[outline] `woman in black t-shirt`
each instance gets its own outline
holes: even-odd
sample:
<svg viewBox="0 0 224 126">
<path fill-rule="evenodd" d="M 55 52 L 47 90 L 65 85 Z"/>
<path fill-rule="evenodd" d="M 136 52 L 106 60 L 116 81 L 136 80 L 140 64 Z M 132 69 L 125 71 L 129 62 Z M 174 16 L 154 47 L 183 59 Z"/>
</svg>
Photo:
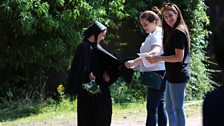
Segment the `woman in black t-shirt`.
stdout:
<svg viewBox="0 0 224 126">
<path fill-rule="evenodd" d="M 168 115 L 169 123 L 170 126 L 185 126 L 185 116 L 183 108 L 185 94 L 186 84 L 188 82 L 189 78 L 189 55 L 190 39 L 188 29 L 184 21 L 183 17 L 179 8 L 175 4 L 171 3 L 167 3 L 162 9 L 163 22 L 162 26 L 164 31 L 163 42 L 164 54 L 161 56 L 153 56 L 145 58 L 151 63 L 154 63 L 160 61 L 165 61 L 166 75 L 167 82 L 166 87 L 166 94 L 165 98 L 166 106 L 166 110 Z"/>
</svg>

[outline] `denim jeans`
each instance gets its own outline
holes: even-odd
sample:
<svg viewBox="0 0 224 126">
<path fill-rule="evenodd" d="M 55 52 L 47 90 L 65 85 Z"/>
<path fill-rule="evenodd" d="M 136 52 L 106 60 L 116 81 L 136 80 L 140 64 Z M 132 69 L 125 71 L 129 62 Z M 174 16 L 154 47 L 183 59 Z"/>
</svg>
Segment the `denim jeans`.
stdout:
<svg viewBox="0 0 224 126">
<path fill-rule="evenodd" d="M 183 108 L 184 102 L 185 92 L 186 86 L 186 82 L 180 83 L 171 83 L 167 81 L 166 85 L 165 98 L 166 105 L 165 106 L 168 116 L 169 122 L 169 126 L 185 126 L 185 119 L 184 106 Z"/>
<path fill-rule="evenodd" d="M 160 89 L 148 88 L 147 93 L 147 113 L 146 126 L 156 126 L 158 120 L 158 126 L 166 126 L 167 122 L 167 117 L 164 106 L 164 93 L 165 89 L 166 81 L 167 80 L 163 79 Z M 164 73 L 164 71 L 155 71 L 161 75 L 165 74 Z"/>
</svg>

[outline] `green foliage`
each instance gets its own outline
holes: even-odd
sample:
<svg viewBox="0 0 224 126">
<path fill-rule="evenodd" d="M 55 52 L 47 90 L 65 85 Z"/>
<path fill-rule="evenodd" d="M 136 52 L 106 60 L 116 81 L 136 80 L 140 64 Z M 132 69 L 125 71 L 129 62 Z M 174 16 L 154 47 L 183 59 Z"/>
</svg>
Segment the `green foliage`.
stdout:
<svg viewBox="0 0 224 126">
<path fill-rule="evenodd" d="M 33 101 L 29 99 L 18 100 L 14 101 L 10 101 L 1 98 L 0 100 L 1 104 L 0 103 L 0 108 L 4 108 L 6 109 L 1 109 L 0 118 L 0 122 L 11 121 L 21 118 L 24 118 L 29 117 L 33 115 L 39 115 L 47 113 L 59 113 L 76 112 L 77 102 L 77 100 L 70 100 L 70 98 L 65 98 L 60 100 L 62 101 L 59 102 L 53 99 L 49 98 L 44 101 L 45 102 L 37 101 Z"/>
<path fill-rule="evenodd" d="M 49 89 L 55 93 L 58 83 L 65 83 L 67 71 L 69 68 L 71 60 L 77 45 L 81 39 L 81 34 L 90 23 L 94 20 L 98 20 L 109 26 L 107 38 L 105 41 L 106 48 L 111 52 L 117 56 L 121 56 L 126 53 L 121 59 L 126 59 L 129 55 L 133 58 L 138 50 L 139 46 L 138 42 L 143 42 L 145 34 L 140 27 L 138 19 L 140 12 L 151 8 L 155 5 L 161 8 L 165 3 L 165 1 L 159 0 L 153 0 L 149 1 L 145 0 L 132 0 L 128 1 L 122 0 L 114 0 L 110 1 L 102 0 L 93 1 L 87 0 L 58 0 L 54 1 L 50 0 L 2 0 L 0 3 L 0 14 L 5 15 L 0 17 L 0 76 L 0 97 L 4 97 L 11 101 L 14 99 L 24 98 L 31 99 L 39 99 L 44 100 L 49 95 L 45 92 Z M 174 2 L 181 8 L 186 22 L 189 27 L 191 36 L 191 80 L 187 88 L 187 99 L 201 99 L 205 93 L 211 89 L 210 82 L 211 84 L 210 75 L 206 65 L 207 58 L 203 50 L 208 45 L 207 38 L 209 31 L 206 29 L 209 24 L 209 20 L 206 14 L 206 7 L 203 0 L 186 0 L 188 1 L 175 0 Z M 139 84 L 139 73 L 135 73 L 132 84 L 127 86 L 123 81 L 119 80 L 111 87 L 113 99 L 115 103 L 133 102 L 145 99 L 147 89 Z"/>
<path fill-rule="evenodd" d="M 39 113 L 39 108 L 37 104 L 38 103 L 34 103 L 30 104 L 32 101 L 25 99 L 26 100 L 13 101 L 9 101 L 5 99 L 1 98 L 0 101 L 1 103 L 0 108 L 4 108 L 6 109 L 1 109 L 0 118 L 1 123 L 3 121 L 5 121 L 14 120 L 18 118 L 30 116 L 30 115 Z"/>
<path fill-rule="evenodd" d="M 133 77 L 133 81 L 128 85 L 122 80 L 118 80 L 115 84 L 112 85 L 111 89 L 112 99 L 113 103 L 128 103 L 132 102 L 145 101 L 146 95 L 146 87 L 140 84 L 139 77 L 140 76 L 139 72 L 135 72 Z"/>
<path fill-rule="evenodd" d="M 55 85 L 59 83 L 64 82 L 66 78 L 66 74 L 76 47 L 81 39 L 81 35 L 85 27 L 87 27 L 94 20 L 99 20 L 108 25 L 110 21 L 109 17 L 112 17 L 120 19 L 126 15 L 123 12 L 123 0 L 118 0 L 109 2 L 105 1 L 100 1 L 94 2 L 86 0 L 76 1 L 78 0 L 68 0 L 70 1 L 60 0 L 55 1 L 49 0 L 2 0 L 0 3 L 0 14 L 5 16 L 0 16 L 0 58 L 0 76 L 1 90 L 0 97 L 5 97 L 6 95 L 11 98 L 22 97 L 28 97 L 32 99 L 37 98 L 41 95 L 44 97 L 48 94 L 45 93 L 46 88 L 51 88 L 52 91 L 56 90 Z M 58 73 L 65 73 L 59 78 L 51 77 Z M 49 83 L 54 83 L 53 86 Z"/>
<path fill-rule="evenodd" d="M 64 94 L 64 86 L 61 84 L 59 84 L 57 88 L 57 92 L 59 93 L 59 97 L 58 100 L 55 100 L 51 98 L 48 98 L 44 100 L 40 101 L 41 99 L 33 101 L 33 100 L 26 98 L 28 99 L 14 100 L 10 100 L 10 101 L 4 98 L 0 98 L 0 108 L 4 108 L 6 109 L 1 109 L 0 117 L 0 121 L 11 121 L 18 118 L 22 118 L 36 114 L 50 113 L 61 112 L 67 112 L 76 111 L 76 108 L 77 104 L 76 100 L 72 99 Z"/>
<path fill-rule="evenodd" d="M 204 94 L 211 90 L 212 86 L 210 85 L 213 83 L 210 79 L 211 74 L 207 67 L 208 65 L 208 58 L 207 58 L 203 49 L 207 47 L 208 43 L 208 40 L 207 40 L 209 32 L 207 28 L 209 24 L 209 18 L 206 14 L 206 11 L 207 7 L 202 0 L 198 0 L 196 1 L 195 1 L 190 4 L 193 9 L 189 10 L 191 14 L 189 21 L 188 19 L 190 29 L 191 37 L 191 62 L 190 66 L 191 70 L 191 80 L 188 87 L 187 93 L 192 94 L 186 98 L 189 99 L 202 99 L 204 96 Z"/>
</svg>

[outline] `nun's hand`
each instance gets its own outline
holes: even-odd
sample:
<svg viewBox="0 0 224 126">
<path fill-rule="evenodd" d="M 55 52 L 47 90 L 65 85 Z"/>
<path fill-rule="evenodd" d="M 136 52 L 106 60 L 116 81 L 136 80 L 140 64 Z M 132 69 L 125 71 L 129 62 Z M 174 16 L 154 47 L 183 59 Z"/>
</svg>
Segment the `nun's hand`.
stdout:
<svg viewBox="0 0 224 126">
<path fill-rule="evenodd" d="M 103 78 L 105 82 L 109 82 L 110 81 L 110 77 L 108 73 L 106 72 L 103 73 Z"/>
<path fill-rule="evenodd" d="M 89 74 L 89 77 L 91 81 L 95 80 L 95 77 L 92 72 Z"/>
</svg>

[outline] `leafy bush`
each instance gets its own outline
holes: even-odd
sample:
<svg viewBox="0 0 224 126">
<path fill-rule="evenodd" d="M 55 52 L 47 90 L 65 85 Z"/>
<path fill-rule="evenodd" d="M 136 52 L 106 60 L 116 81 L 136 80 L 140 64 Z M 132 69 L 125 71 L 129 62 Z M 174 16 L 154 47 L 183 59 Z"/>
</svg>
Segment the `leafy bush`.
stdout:
<svg viewBox="0 0 224 126">
<path fill-rule="evenodd" d="M 190 15 L 190 19 L 186 20 L 189 24 L 191 36 L 191 61 L 190 65 L 191 71 L 191 80 L 188 86 L 187 91 L 188 96 L 187 97 L 188 100 L 197 99 L 202 99 L 206 93 L 212 89 L 211 83 L 212 85 L 213 81 L 209 78 L 211 78 L 211 74 L 209 69 L 208 68 L 209 63 L 204 50 L 207 47 L 208 43 L 208 36 L 209 32 L 207 28 L 209 24 L 209 20 L 207 14 L 206 16 L 206 11 L 207 7 L 204 3 L 203 1 L 199 0 L 195 1 L 192 1 L 190 5 L 193 9 L 192 10 L 188 9 L 187 11 L 189 11 L 188 15 Z"/>
<path fill-rule="evenodd" d="M 115 83 L 112 85 L 111 90 L 112 97 L 113 103 L 125 103 L 141 101 L 145 101 L 146 95 L 146 90 L 147 88 L 140 84 L 139 77 L 139 72 L 135 72 L 133 78 L 132 82 L 130 84 L 126 84 L 123 80 L 119 80 Z"/>
<path fill-rule="evenodd" d="M 118 0 L 109 2 L 101 1 L 90 2 L 87 0 L 76 1 L 78 0 L 60 0 L 56 1 L 48 0 L 2 0 L 0 3 L 0 14 L 5 16 L 0 16 L 0 58 L 0 84 L 0 97 L 8 97 L 16 99 L 23 98 L 38 99 L 40 96 L 46 99 L 47 95 L 46 90 L 53 92 L 56 91 L 57 84 L 61 83 L 65 83 L 67 72 L 76 47 L 81 39 L 81 34 L 85 27 L 86 27 L 95 20 L 98 20 L 107 24 L 111 23 L 108 17 L 121 18 L 125 16 L 123 12 L 123 0 Z"/>
</svg>

